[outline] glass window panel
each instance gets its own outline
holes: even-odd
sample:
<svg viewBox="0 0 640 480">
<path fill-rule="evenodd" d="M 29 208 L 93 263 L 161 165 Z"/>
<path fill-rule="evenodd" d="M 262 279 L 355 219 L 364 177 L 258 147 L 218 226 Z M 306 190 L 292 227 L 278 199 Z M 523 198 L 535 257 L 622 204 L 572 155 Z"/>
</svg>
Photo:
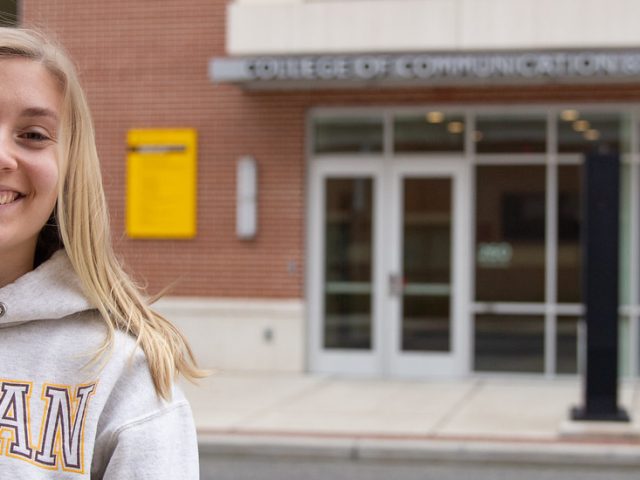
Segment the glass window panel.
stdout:
<svg viewBox="0 0 640 480">
<path fill-rule="evenodd" d="M 450 313 L 450 295 L 432 296 L 409 295 L 405 294 L 403 300 L 402 349 L 406 351 L 450 352 L 451 348 Z"/>
<path fill-rule="evenodd" d="M 574 374 L 578 373 L 578 358 L 579 326 L 580 318 L 573 316 L 557 316 L 556 363 L 556 367 L 557 373 L 564 374 Z"/>
<path fill-rule="evenodd" d="M 546 117 L 542 115 L 506 115 L 479 115 L 476 119 L 476 130 L 474 134 L 476 145 L 476 153 L 483 154 L 520 153 L 524 154 L 541 153 L 546 153 Z"/>
<path fill-rule="evenodd" d="M 544 369 L 544 318 L 540 316 L 512 315 L 477 315 L 475 321 L 475 370 L 491 372 L 526 372 L 541 373 Z"/>
<path fill-rule="evenodd" d="M 372 311 L 372 262 L 373 180 L 369 178 L 331 178 L 326 180 L 325 231 L 325 314 L 324 343 L 326 348 L 371 349 Z"/>
<path fill-rule="evenodd" d="M 420 115 L 407 115 L 397 116 L 394 121 L 394 152 L 462 152 L 464 148 L 464 116 L 457 114 L 450 114 L 437 111 L 433 111 Z"/>
<path fill-rule="evenodd" d="M 402 309 L 402 350 L 439 351 L 449 351 L 451 347 L 450 342 L 450 292 L 451 234 L 451 178 L 411 178 L 404 181 L 403 224 L 403 265 L 404 283 Z"/>
<path fill-rule="evenodd" d="M 476 177 L 476 301 L 544 302 L 545 277 L 545 166 L 478 166 Z"/>
<path fill-rule="evenodd" d="M 558 215 L 557 290 L 557 302 L 579 303 L 582 301 L 581 292 L 582 256 L 580 234 L 582 222 L 582 199 L 581 176 L 582 167 L 578 165 L 559 165 L 558 170 Z"/>
<path fill-rule="evenodd" d="M 558 152 L 562 154 L 571 153 L 584 154 L 595 150 L 597 151 L 618 152 L 622 153 L 628 151 L 626 128 L 627 124 L 620 113 L 585 113 L 575 109 L 565 109 L 559 113 L 558 124 Z"/>
<path fill-rule="evenodd" d="M 331 118 L 314 118 L 314 153 L 380 153 L 383 149 L 383 117 L 333 117 Z"/>
<path fill-rule="evenodd" d="M 627 163 L 622 163 L 620 170 L 620 225 L 619 256 L 620 260 L 619 267 L 619 301 L 621 305 L 629 305 L 631 302 L 631 213 L 631 186 L 632 178 L 630 165 Z"/>
<path fill-rule="evenodd" d="M 325 334 L 324 348 L 331 349 L 371 349 L 371 295 L 357 293 L 337 294 L 325 293 Z"/>
<path fill-rule="evenodd" d="M 629 316 L 620 316 L 619 319 L 618 356 L 619 376 L 625 377 L 630 375 L 630 362 L 631 358 L 630 354 L 631 350 L 631 328 Z"/>
<path fill-rule="evenodd" d="M 18 20 L 17 16 L 18 12 L 18 0 L 0 0 L 0 26 L 15 26 L 18 24 Z"/>
</svg>

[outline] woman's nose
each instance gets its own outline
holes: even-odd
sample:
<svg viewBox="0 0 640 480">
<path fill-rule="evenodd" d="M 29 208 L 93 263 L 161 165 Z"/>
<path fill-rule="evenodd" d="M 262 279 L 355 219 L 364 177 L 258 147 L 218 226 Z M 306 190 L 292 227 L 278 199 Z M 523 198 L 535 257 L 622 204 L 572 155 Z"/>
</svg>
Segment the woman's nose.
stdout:
<svg viewBox="0 0 640 480">
<path fill-rule="evenodd" d="M 4 134 L 0 132 L 0 171 L 15 170 L 18 164 L 14 146 L 12 140 L 9 136 Z"/>
</svg>

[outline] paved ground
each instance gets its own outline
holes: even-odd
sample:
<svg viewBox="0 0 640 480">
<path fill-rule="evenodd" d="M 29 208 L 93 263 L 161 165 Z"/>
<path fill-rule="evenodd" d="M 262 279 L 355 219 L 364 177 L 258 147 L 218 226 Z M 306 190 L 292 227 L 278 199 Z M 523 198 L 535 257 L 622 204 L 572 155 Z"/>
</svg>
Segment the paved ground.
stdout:
<svg viewBox="0 0 640 480">
<path fill-rule="evenodd" d="M 581 403 L 579 380 L 565 380 L 491 378 L 443 381 L 349 380 L 317 375 L 288 375 L 233 373 L 219 373 L 205 380 L 197 387 L 186 385 L 185 389 L 191 401 L 200 437 L 201 450 L 207 454 L 282 454 L 312 457 L 391 459 L 459 459 L 511 462 L 570 464 L 585 462 L 598 466 L 612 463 L 629 466 L 640 466 L 640 401 L 635 383 L 622 383 L 619 403 L 631 414 L 633 422 L 627 424 L 569 422 L 569 408 Z"/>
</svg>

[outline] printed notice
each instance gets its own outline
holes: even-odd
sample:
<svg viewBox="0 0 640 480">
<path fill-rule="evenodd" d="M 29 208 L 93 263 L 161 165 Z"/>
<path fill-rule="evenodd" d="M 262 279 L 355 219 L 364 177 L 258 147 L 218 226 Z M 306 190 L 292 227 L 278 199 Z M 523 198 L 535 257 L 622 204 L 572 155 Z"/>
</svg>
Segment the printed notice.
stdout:
<svg viewBox="0 0 640 480">
<path fill-rule="evenodd" d="M 128 236 L 135 238 L 191 238 L 196 235 L 197 169 L 197 135 L 194 129 L 137 129 L 128 131 L 126 226 Z"/>
</svg>

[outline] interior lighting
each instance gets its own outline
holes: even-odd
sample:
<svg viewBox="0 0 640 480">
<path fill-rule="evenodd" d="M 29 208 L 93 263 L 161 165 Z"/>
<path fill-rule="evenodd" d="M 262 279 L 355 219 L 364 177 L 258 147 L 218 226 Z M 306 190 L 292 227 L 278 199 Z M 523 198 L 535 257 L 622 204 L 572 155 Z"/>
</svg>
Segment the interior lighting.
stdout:
<svg viewBox="0 0 640 480">
<path fill-rule="evenodd" d="M 475 131 L 474 134 L 474 138 L 475 142 L 479 142 L 483 140 L 484 136 L 484 134 L 480 131 Z"/>
<path fill-rule="evenodd" d="M 439 111 L 431 111 L 426 114 L 426 118 L 429 123 L 437 124 L 438 123 L 442 123 L 444 120 L 444 113 Z"/>
<path fill-rule="evenodd" d="M 463 122 L 457 121 L 453 121 L 448 123 L 447 128 L 448 132 L 454 134 L 459 134 L 463 132 L 464 130 L 464 126 Z"/>
<path fill-rule="evenodd" d="M 571 122 L 577 120 L 579 116 L 579 112 L 577 110 L 573 109 L 566 109 L 561 112 L 560 117 L 563 121 Z"/>
<path fill-rule="evenodd" d="M 573 127 L 574 131 L 579 132 L 585 132 L 589 130 L 590 126 L 589 122 L 585 120 L 578 120 L 574 122 L 573 123 Z"/>
<path fill-rule="evenodd" d="M 598 130 L 594 129 L 590 129 L 586 131 L 585 131 L 583 135 L 586 140 L 590 141 L 594 141 L 599 139 L 600 137 L 600 133 Z"/>
</svg>

